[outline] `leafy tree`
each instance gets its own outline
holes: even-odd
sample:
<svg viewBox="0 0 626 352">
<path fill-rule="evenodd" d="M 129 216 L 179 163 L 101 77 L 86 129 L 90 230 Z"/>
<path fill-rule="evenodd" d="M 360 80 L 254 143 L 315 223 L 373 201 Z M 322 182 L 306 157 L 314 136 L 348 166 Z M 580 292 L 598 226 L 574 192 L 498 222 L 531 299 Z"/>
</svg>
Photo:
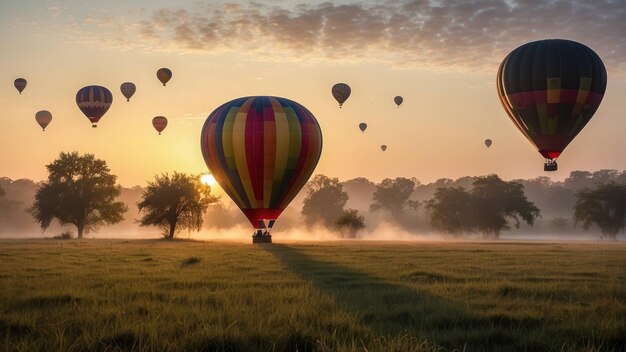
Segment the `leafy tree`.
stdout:
<svg viewBox="0 0 626 352">
<path fill-rule="evenodd" d="M 343 237 L 350 238 L 356 238 L 359 231 L 365 228 L 364 217 L 358 214 L 358 210 L 354 209 L 346 209 L 343 213 L 337 220 L 335 223 L 336 226 L 343 235 Z"/>
<path fill-rule="evenodd" d="M 417 181 L 414 179 L 409 179 L 401 177 L 394 179 L 384 179 L 377 187 L 373 195 L 373 202 L 370 207 L 371 211 L 386 210 L 398 221 L 407 209 L 416 210 L 419 206 L 419 202 L 409 199 L 414 192 Z"/>
<path fill-rule="evenodd" d="M 576 193 L 577 200 L 574 210 L 574 219 L 576 223 L 582 222 L 583 227 L 586 231 L 594 222 L 601 230 L 603 234 L 615 241 L 620 230 L 624 229 L 626 222 L 626 185 L 622 185 L 614 183 L 601 184 L 592 190 L 587 188 Z"/>
<path fill-rule="evenodd" d="M 436 190 L 433 199 L 429 200 L 426 207 L 430 212 L 430 218 L 431 224 L 435 229 L 458 236 L 464 232 L 470 231 L 472 226 L 471 201 L 470 195 L 463 187 L 441 187 Z"/>
<path fill-rule="evenodd" d="M 305 218 L 306 223 L 310 226 L 316 223 L 321 223 L 328 227 L 332 227 L 340 216 L 344 213 L 344 208 L 348 200 L 348 195 L 343 189 L 342 185 L 337 178 L 331 178 L 320 174 L 312 178 L 307 185 L 307 195 L 303 202 L 301 213 Z"/>
<path fill-rule="evenodd" d="M 498 239 L 501 231 L 510 229 L 508 222 L 510 218 L 515 221 L 515 227 L 519 228 L 520 222 L 523 221 L 532 226 L 536 217 L 540 215 L 539 209 L 531 202 L 527 200 L 524 191 L 524 186 L 516 182 L 507 182 L 502 180 L 496 175 L 482 176 L 473 182 L 473 187 L 470 193 L 471 201 L 471 208 L 473 215 L 473 228 L 482 233 L 484 238 Z"/>
<path fill-rule="evenodd" d="M 104 160 L 97 159 L 91 154 L 80 155 L 76 152 L 71 153 L 61 153 L 57 159 L 45 167 L 49 170 L 48 180 L 40 185 L 36 191 L 34 204 L 29 210 L 44 231 L 55 217 L 62 225 L 71 224 L 77 226 L 78 238 L 82 238 L 84 231 L 113 224 L 123 221 L 123 214 L 128 208 L 121 202 L 114 201 L 120 194 L 121 186 L 116 184 L 117 177 L 111 174 L 109 169 Z"/>
<path fill-rule="evenodd" d="M 144 214 L 139 222 L 141 226 L 157 226 L 167 231 L 165 237 L 171 240 L 179 230 L 185 229 L 198 231 L 202 228 L 203 216 L 207 209 L 208 205 L 217 202 L 219 198 L 212 195 L 210 186 L 202 184 L 199 177 L 182 173 L 174 172 L 171 177 L 167 174 L 157 175 L 154 181 L 149 183 L 142 195 L 142 201 L 138 203 L 139 212 Z"/>
</svg>

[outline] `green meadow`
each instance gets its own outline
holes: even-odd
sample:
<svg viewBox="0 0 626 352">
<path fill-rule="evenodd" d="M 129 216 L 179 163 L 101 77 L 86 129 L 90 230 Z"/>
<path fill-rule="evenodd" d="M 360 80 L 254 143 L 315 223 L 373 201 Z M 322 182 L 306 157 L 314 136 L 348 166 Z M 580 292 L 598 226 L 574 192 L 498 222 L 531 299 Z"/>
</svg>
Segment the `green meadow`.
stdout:
<svg viewBox="0 0 626 352">
<path fill-rule="evenodd" d="M 626 243 L 514 243 L 328 242 L 301 242 L 255 245 L 232 242 L 207 242 L 148 240 L 0 240 L 0 351 L 542 351 L 626 351 Z"/>
</svg>

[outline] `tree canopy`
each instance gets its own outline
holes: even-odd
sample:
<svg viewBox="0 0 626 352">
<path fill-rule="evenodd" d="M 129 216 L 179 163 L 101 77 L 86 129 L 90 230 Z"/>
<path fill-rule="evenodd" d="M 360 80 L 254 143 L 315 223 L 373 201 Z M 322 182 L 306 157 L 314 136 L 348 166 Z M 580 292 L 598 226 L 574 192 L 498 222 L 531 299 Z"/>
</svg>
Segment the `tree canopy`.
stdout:
<svg viewBox="0 0 626 352">
<path fill-rule="evenodd" d="M 477 178 L 472 185 L 472 190 L 469 192 L 462 188 L 442 187 L 437 190 L 433 199 L 426 205 L 431 214 L 431 223 L 433 227 L 448 233 L 456 234 L 475 231 L 482 233 L 484 239 L 498 239 L 501 231 L 510 229 L 509 221 L 513 219 L 515 228 L 523 221 L 532 226 L 536 217 L 540 216 L 540 211 L 533 203 L 528 201 L 524 193 L 524 186 L 516 182 L 508 182 L 501 180 L 496 174 Z"/>
<path fill-rule="evenodd" d="M 203 184 L 198 177 L 182 173 L 175 172 L 170 176 L 166 174 L 155 176 L 155 180 L 149 183 L 142 195 L 142 201 L 138 203 L 138 207 L 143 216 L 140 220 L 140 226 L 156 226 L 167 231 L 165 235 L 166 239 L 173 239 L 176 233 L 183 229 L 198 231 L 202 228 L 203 216 L 207 209 L 208 205 L 218 201 L 218 197 L 212 196 L 210 186 Z"/>
<path fill-rule="evenodd" d="M 120 194 L 121 185 L 116 184 L 117 177 L 111 174 L 105 161 L 98 159 L 92 154 L 79 155 L 77 152 L 67 153 L 62 152 L 56 160 L 46 166 L 49 178 L 36 189 L 34 205 L 30 208 L 31 213 L 44 231 L 55 217 L 61 224 L 72 224 L 76 226 L 78 233 L 77 237 L 82 238 L 85 231 L 103 226 L 114 224 L 122 221 L 127 208 L 123 203 L 115 200 Z"/>
<path fill-rule="evenodd" d="M 305 218 L 305 221 L 308 226 L 318 223 L 322 224 L 329 228 L 333 226 L 337 220 L 344 212 L 344 208 L 348 200 L 348 195 L 343 189 L 342 185 L 337 178 L 330 178 L 321 174 L 313 177 L 307 184 L 306 189 L 307 195 L 303 202 L 301 213 Z"/>
<path fill-rule="evenodd" d="M 356 238 L 359 231 L 365 228 L 365 221 L 364 217 L 358 214 L 358 210 L 354 209 L 347 209 L 337 220 L 335 224 L 343 238 Z"/>
<path fill-rule="evenodd" d="M 584 229 L 589 229 L 592 224 L 596 224 L 601 230 L 602 234 L 613 240 L 617 240 L 617 234 L 625 228 L 626 220 L 626 185 L 617 184 L 613 182 L 605 184 L 601 184 L 593 190 L 586 188 L 576 193 L 576 204 L 574 210 L 574 219 L 577 223 L 581 221 Z"/>
</svg>

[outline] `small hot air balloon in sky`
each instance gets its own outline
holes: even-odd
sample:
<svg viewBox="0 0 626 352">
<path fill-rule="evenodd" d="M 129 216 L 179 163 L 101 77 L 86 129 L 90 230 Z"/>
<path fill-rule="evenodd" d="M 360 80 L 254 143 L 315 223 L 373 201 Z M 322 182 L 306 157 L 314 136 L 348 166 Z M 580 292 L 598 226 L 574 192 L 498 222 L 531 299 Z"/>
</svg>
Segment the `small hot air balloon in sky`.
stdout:
<svg viewBox="0 0 626 352">
<path fill-rule="evenodd" d="M 48 126 L 52 119 L 52 115 L 49 111 L 43 110 L 42 111 L 38 111 L 35 115 L 35 119 L 38 124 L 39 124 L 43 131 L 45 131 L 45 128 Z"/>
<path fill-rule="evenodd" d="M 166 86 L 166 84 L 172 77 L 172 72 L 170 69 L 166 68 L 162 68 L 157 71 L 157 77 L 159 80 L 163 85 L 164 86 Z"/>
<path fill-rule="evenodd" d="M 387 147 L 386 145 L 381 145 L 381 147 L 380 147 L 383 152 L 386 151 Z"/>
<path fill-rule="evenodd" d="M 490 139 L 485 139 L 484 143 L 488 149 L 492 144 L 492 140 Z"/>
<path fill-rule="evenodd" d="M 121 93 L 127 98 L 127 102 L 129 101 L 131 97 L 135 94 L 136 90 L 136 87 L 134 83 L 130 82 L 124 82 L 120 87 Z"/>
<path fill-rule="evenodd" d="M 349 97 L 351 93 L 351 89 L 347 84 L 343 83 L 338 83 L 333 86 L 331 91 L 333 96 L 337 101 L 339 104 L 340 108 L 341 108 L 343 104 Z"/>
<path fill-rule="evenodd" d="M 401 96 L 397 96 L 395 97 L 394 98 L 394 102 L 398 107 L 399 109 L 399 107 L 403 102 L 403 98 Z"/>
<path fill-rule="evenodd" d="M 166 127 L 168 123 L 168 121 L 166 117 L 162 116 L 157 116 L 152 119 L 152 124 L 155 129 L 159 132 L 159 135 L 161 135 L 161 133 Z"/>
<path fill-rule="evenodd" d="M 599 107 L 606 89 L 607 75 L 603 62 L 593 50 L 580 43 L 568 40 L 550 39 L 527 43 L 517 48 L 505 57 L 499 68 L 497 75 L 497 88 L 500 100 L 505 110 L 518 129 L 537 149 L 546 160 L 544 171 L 557 171 L 556 160 L 567 146 L 586 125 Z"/>
<path fill-rule="evenodd" d="M 14 86 L 18 91 L 20 95 L 25 88 L 26 88 L 27 84 L 27 83 L 26 79 L 22 78 L 19 78 L 14 81 Z"/>
<path fill-rule="evenodd" d="M 80 109 L 91 122 L 93 128 L 97 127 L 98 122 L 111 106 L 113 98 L 111 93 L 107 88 L 100 86 L 93 85 L 81 88 L 77 93 L 76 98 L 76 103 Z"/>
<path fill-rule="evenodd" d="M 359 128 L 363 133 L 367 128 L 367 124 L 365 123 L 361 123 L 359 124 Z"/>
<path fill-rule="evenodd" d="M 322 133 L 319 125 L 313 114 L 297 102 L 284 98 L 268 96 L 252 96 L 235 99 L 220 106 L 209 115 L 202 129 L 200 144 L 203 156 L 209 170 L 221 187 L 243 212 L 255 229 L 254 242 L 271 242 L 271 236 L 261 236 L 266 228 L 272 228 L 276 220 L 305 184 L 313 172 L 319 160 L 322 149 Z"/>
</svg>

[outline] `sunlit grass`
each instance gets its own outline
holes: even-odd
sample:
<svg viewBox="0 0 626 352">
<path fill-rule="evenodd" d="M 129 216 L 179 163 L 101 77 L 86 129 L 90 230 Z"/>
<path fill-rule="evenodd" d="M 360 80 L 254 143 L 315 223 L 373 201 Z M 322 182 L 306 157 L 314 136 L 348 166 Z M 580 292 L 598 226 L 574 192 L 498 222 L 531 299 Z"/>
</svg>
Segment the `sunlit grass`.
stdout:
<svg viewBox="0 0 626 352">
<path fill-rule="evenodd" d="M 0 349 L 24 351 L 41 350 L 251 351 L 256 350 L 283 351 L 381 351 L 492 350 L 623 351 L 626 347 L 626 272 L 626 244 L 363 243 L 359 242 L 278 244 L 259 246 L 236 243 L 86 240 L 82 241 L 40 241 L 0 241 Z"/>
</svg>

